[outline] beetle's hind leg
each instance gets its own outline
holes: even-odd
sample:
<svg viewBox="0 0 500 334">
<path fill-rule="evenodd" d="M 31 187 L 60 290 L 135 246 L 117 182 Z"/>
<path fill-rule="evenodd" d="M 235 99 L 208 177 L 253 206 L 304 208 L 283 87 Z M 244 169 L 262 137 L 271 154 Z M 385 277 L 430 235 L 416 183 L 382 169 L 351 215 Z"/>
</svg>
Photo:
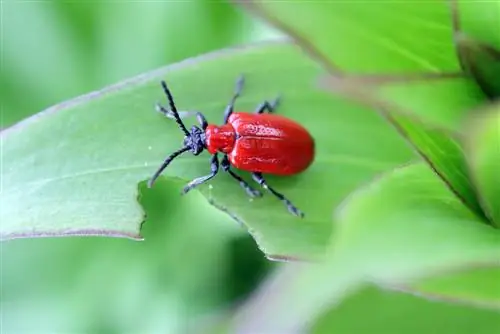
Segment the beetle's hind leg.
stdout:
<svg viewBox="0 0 500 334">
<path fill-rule="evenodd" d="M 283 202 L 287 207 L 288 211 L 295 215 L 300 217 L 304 217 L 304 213 L 302 212 L 296 207 L 282 194 L 278 192 L 269 186 L 266 181 L 262 175 L 262 173 L 258 173 L 254 172 L 253 174 L 252 172 L 252 178 L 264 188 L 268 190 L 275 196 Z"/>
<path fill-rule="evenodd" d="M 253 188 L 244 180 L 230 169 L 231 168 L 229 160 L 227 155 L 225 155 L 222 160 L 221 163 L 222 169 L 230 174 L 234 179 L 238 181 L 242 188 L 246 191 L 249 196 L 254 197 L 261 197 L 262 193 L 259 191 Z"/>
<path fill-rule="evenodd" d="M 258 106 L 255 111 L 255 113 L 259 114 L 263 113 L 267 110 L 269 113 L 273 113 L 281 102 L 281 96 L 277 96 L 271 103 L 267 101 L 265 101 L 258 105 Z"/>
<path fill-rule="evenodd" d="M 234 94 L 226 108 L 224 113 L 224 117 L 223 121 L 225 125 L 226 124 L 228 120 L 230 115 L 233 113 L 234 109 L 234 105 L 238 97 L 240 96 L 244 86 L 245 80 L 244 76 L 240 75 L 237 80 L 235 86 Z"/>
</svg>

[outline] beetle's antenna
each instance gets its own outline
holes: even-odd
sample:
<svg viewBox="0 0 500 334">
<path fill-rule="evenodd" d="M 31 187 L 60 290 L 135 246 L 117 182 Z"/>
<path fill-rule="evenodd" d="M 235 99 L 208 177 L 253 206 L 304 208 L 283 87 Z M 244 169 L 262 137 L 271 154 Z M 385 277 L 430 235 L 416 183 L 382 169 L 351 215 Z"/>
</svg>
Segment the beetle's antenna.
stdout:
<svg viewBox="0 0 500 334">
<path fill-rule="evenodd" d="M 170 164 L 171 161 L 181 154 L 191 149 L 191 147 L 187 146 L 186 146 L 182 148 L 173 153 L 169 156 L 168 156 L 160 167 L 155 173 L 152 178 L 148 181 L 148 188 L 151 188 L 153 184 L 166 167 Z"/>
<path fill-rule="evenodd" d="M 170 91 L 167 86 L 166 82 L 161 80 L 161 84 L 165 93 L 167 96 L 170 108 L 175 118 L 176 123 L 178 124 L 180 128 L 188 137 L 190 134 L 180 118 L 174 102 L 173 97 Z"/>
</svg>

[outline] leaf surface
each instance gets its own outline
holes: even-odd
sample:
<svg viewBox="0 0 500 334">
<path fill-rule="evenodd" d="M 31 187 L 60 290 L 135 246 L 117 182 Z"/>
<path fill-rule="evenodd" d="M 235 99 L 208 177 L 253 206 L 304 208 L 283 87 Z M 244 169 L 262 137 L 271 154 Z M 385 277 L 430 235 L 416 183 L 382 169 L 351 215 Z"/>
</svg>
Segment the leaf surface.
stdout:
<svg viewBox="0 0 500 334">
<path fill-rule="evenodd" d="M 382 3 L 338 2 L 293 3 L 289 2 L 251 2 L 247 6 L 291 35 L 299 45 L 331 72 L 325 87 L 334 94 L 346 96 L 363 105 L 381 113 L 409 141 L 459 198 L 479 215 L 483 215 L 474 190 L 469 181 L 462 147 L 456 138 L 459 127 L 472 107 L 478 107 L 486 98 L 472 80 L 466 80 L 459 71 L 458 58 L 455 53 L 450 7 L 444 1 L 424 2 L 386 2 Z"/>
<path fill-rule="evenodd" d="M 481 197 L 481 201 L 493 223 L 500 228 L 500 103 L 495 103 L 480 109 L 476 110 L 474 115 L 466 125 L 467 130 L 466 145 L 466 150 L 472 173 L 474 179 Z"/>
<path fill-rule="evenodd" d="M 459 268 L 465 265 L 495 263 L 500 256 L 500 233 L 467 208 L 443 185 L 432 171 L 423 164 L 420 163 L 397 169 L 382 176 L 377 180 L 351 194 L 351 198 L 347 200 L 337 213 L 336 220 L 340 227 L 333 247 L 340 256 L 346 256 L 351 251 L 355 251 L 353 261 L 358 255 L 363 255 L 364 269 L 365 273 L 376 279 L 388 281 L 414 278 L 447 268 Z"/>
<path fill-rule="evenodd" d="M 500 34 L 498 34 L 498 29 L 500 26 L 500 3 L 497 1 L 479 1 L 457 0 L 450 0 L 456 9 L 456 19 L 459 25 L 457 28 L 461 31 L 485 43 L 492 45 L 493 47 L 500 48 Z"/>
<path fill-rule="evenodd" d="M 234 322 L 240 326 L 250 326 L 262 332 L 294 332 L 310 325 L 328 310 L 340 307 L 347 297 L 366 285 L 375 283 L 382 287 L 395 288 L 427 298 L 500 311 L 500 288 L 496 279 L 499 271 L 498 262 L 500 258 L 500 232 L 486 223 L 463 205 L 424 163 L 416 163 L 388 172 L 355 191 L 338 207 L 334 219 L 337 228 L 326 261 L 322 264 L 297 266 L 283 270 L 269 286 L 279 287 L 279 293 L 273 293 L 264 288 L 244 308 Z M 272 308 L 274 313 L 259 312 L 259 307 L 262 303 Z M 288 307 L 295 300 L 301 300 L 292 308 Z"/>
<path fill-rule="evenodd" d="M 452 38 L 451 16 L 447 4 L 443 1 L 407 2 L 363 2 L 351 1 L 307 2 L 247 1 L 240 1 L 275 25 L 296 38 L 301 44 L 324 60 L 332 63 L 338 70 L 360 74 L 402 74 L 428 72 L 454 71 L 459 69 Z"/>
<path fill-rule="evenodd" d="M 471 332 L 485 334 L 491 333 L 493 328 L 500 326 L 500 319 L 495 311 L 476 309 L 469 307 L 436 302 L 397 292 L 381 290 L 373 287 L 369 287 L 358 292 L 346 300 L 340 305 L 326 312 L 312 328 L 311 333 L 318 334 L 337 333 L 341 334 L 356 333 L 384 333 L 388 334 L 411 333 L 443 333 L 466 334 Z M 363 321 L 359 321 L 359 314 L 363 314 Z M 386 318 L 390 313 L 390 320 Z M 436 323 L 440 323 L 437 330 Z"/>
<path fill-rule="evenodd" d="M 500 97 L 500 83 L 498 79 L 500 75 L 500 50 L 491 45 L 480 42 L 464 35 L 460 34 L 457 38 L 457 47 L 459 54 L 460 52 L 462 62 L 465 69 L 474 79 L 484 92 L 485 95 L 492 99 Z"/>
<path fill-rule="evenodd" d="M 392 129 L 375 113 L 314 89 L 314 81 L 322 70 L 292 45 L 285 43 L 271 43 L 218 52 L 176 64 L 54 107 L 2 132 L 3 168 L 2 176 L 3 190 L 0 196 L 2 228 L 1 234 L 3 239 L 48 235 L 102 235 L 139 237 L 143 211 L 137 201 L 137 183 L 149 178 L 169 154 L 181 146 L 183 137 L 175 122 L 153 110 L 157 101 L 166 104 L 159 82 L 167 79 L 179 110 L 203 110 L 209 122 L 222 123 L 223 111 L 231 96 L 236 78 L 241 72 L 247 76 L 243 94 L 236 104 L 238 110 L 253 111 L 261 101 L 283 95 L 282 103 L 276 112 L 301 122 L 316 139 L 316 156 L 314 164 L 305 173 L 292 177 L 267 177 L 269 184 L 292 200 L 307 216 L 303 219 L 292 216 L 281 202 L 264 191 L 264 197 L 251 200 L 236 182 L 223 172 L 208 184 L 198 188 L 210 202 L 245 225 L 268 257 L 314 257 L 322 253 L 332 233 L 331 208 L 357 186 L 382 171 L 408 161 L 414 155 Z M 189 180 L 210 173 L 209 156 L 206 152 L 196 157 L 186 153 L 169 166 L 164 175 Z M 248 173 L 240 174 L 251 183 Z M 186 119 L 188 128 L 195 119 Z"/>
<path fill-rule="evenodd" d="M 446 302 L 451 302 L 459 304 L 467 304 L 475 307 L 488 308 L 500 310 L 500 267 L 496 266 L 486 267 L 471 268 L 462 271 L 449 273 L 437 276 L 413 283 L 410 288 L 410 292 Z"/>
</svg>

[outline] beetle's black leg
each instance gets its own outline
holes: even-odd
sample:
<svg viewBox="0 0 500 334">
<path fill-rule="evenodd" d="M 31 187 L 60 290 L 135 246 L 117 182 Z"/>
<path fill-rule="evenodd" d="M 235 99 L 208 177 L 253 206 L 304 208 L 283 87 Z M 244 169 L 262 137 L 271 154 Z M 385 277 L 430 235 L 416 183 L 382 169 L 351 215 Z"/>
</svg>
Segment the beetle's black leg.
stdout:
<svg viewBox="0 0 500 334">
<path fill-rule="evenodd" d="M 219 162 L 217 154 L 218 153 L 214 154 L 211 160 L 211 173 L 208 175 L 197 178 L 188 183 L 184 188 L 181 194 L 185 194 L 197 186 L 211 179 L 218 173 L 219 169 Z"/>
<path fill-rule="evenodd" d="M 289 201 L 285 196 L 280 193 L 279 193 L 269 186 L 266 181 L 262 175 L 262 173 L 252 173 L 252 178 L 264 188 L 268 190 L 279 199 L 283 202 L 284 202 L 288 209 L 291 213 L 297 216 L 302 217 L 305 215 Z"/>
<path fill-rule="evenodd" d="M 238 181 L 242 188 L 246 191 L 249 196 L 254 197 L 261 197 L 262 195 L 263 194 L 259 191 L 253 188 L 244 180 L 230 169 L 230 163 L 227 155 L 225 155 L 221 161 L 221 165 L 224 171 L 228 172 L 232 177 Z"/>
<path fill-rule="evenodd" d="M 270 103 L 267 101 L 265 101 L 259 105 L 258 106 L 255 111 L 255 113 L 259 114 L 263 113 L 267 110 L 269 113 L 273 113 L 279 104 L 281 99 L 281 97 L 279 96 L 271 103 Z"/>
<path fill-rule="evenodd" d="M 205 130 L 208 125 L 208 123 L 205 117 L 201 112 L 195 111 L 178 111 L 177 113 L 181 119 L 195 115 L 200 126 Z M 161 113 L 165 115 L 166 117 L 175 119 L 174 113 L 168 110 L 160 104 L 158 102 L 156 105 L 156 110 Z"/>
<path fill-rule="evenodd" d="M 202 113 L 198 112 L 196 112 L 196 116 L 199 123 L 203 130 L 204 130 L 208 127 L 208 123 L 205 117 Z"/>
<path fill-rule="evenodd" d="M 235 101 L 240 96 L 244 86 L 244 76 L 240 75 L 236 82 L 234 94 L 232 98 L 226 108 L 224 114 L 224 121 L 223 119 L 224 124 L 226 124 L 230 115 L 233 113 Z"/>
</svg>

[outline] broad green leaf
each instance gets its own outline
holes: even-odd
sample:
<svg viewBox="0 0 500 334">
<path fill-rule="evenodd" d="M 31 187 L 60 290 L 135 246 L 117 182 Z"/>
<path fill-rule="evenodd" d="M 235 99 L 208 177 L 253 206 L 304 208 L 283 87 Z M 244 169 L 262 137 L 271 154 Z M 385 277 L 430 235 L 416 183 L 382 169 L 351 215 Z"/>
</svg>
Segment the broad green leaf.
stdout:
<svg viewBox="0 0 500 334">
<path fill-rule="evenodd" d="M 2 276 L 0 307 L 2 311 L 2 333 L 101 333 L 105 332 L 168 333 L 187 333 L 191 327 L 193 319 L 209 312 L 216 312 L 235 299 L 230 299 L 233 286 L 232 270 L 246 271 L 250 269 L 264 275 L 255 264 L 249 266 L 246 261 L 263 262 L 268 265 L 273 263 L 266 260 L 257 248 L 238 256 L 231 248 L 232 244 L 240 240 L 248 240 L 249 236 L 223 213 L 213 210 L 202 195 L 196 192 L 186 197 L 179 197 L 177 190 L 185 184 L 184 180 L 172 179 L 159 179 L 154 189 L 146 191 L 145 182 L 140 184 L 141 197 L 140 202 L 149 214 L 142 232 L 148 242 L 137 243 L 122 239 L 100 238 L 51 238 L 25 239 L 2 243 Z M 242 261 L 233 263 L 235 256 Z M 195 205 L 199 210 L 192 210 Z"/>
<path fill-rule="evenodd" d="M 273 286 L 280 286 L 285 291 L 265 297 L 266 290 L 254 299 L 273 307 L 273 314 L 268 316 L 257 313 L 244 319 L 258 328 L 269 328 L 277 332 L 290 332 L 311 322 L 331 307 L 340 303 L 350 294 L 369 283 L 375 283 L 381 286 L 405 286 L 407 291 L 414 291 L 428 297 L 442 295 L 447 297 L 442 299 L 453 300 L 465 304 L 499 309 L 498 287 L 488 275 L 475 275 L 468 270 L 476 271 L 482 267 L 490 268 L 498 265 L 500 254 L 500 231 L 490 226 L 463 205 L 432 171 L 423 162 L 396 169 L 379 177 L 368 184 L 351 193 L 344 203 L 338 206 L 334 219 L 337 228 L 332 240 L 329 254 L 321 264 L 303 267 L 279 281 L 273 282 Z M 454 287 L 427 280 L 442 276 L 447 273 L 447 280 L 456 282 Z M 301 301 L 291 309 L 289 305 L 295 300 Z"/>
<path fill-rule="evenodd" d="M 486 211 L 497 227 L 500 227 L 500 103 L 496 103 L 479 110 L 475 110 L 475 116 L 467 125 L 468 134 L 466 140 L 467 154 L 473 176 L 481 197 L 481 200 Z"/>
<path fill-rule="evenodd" d="M 326 88 L 350 98 L 363 105 L 370 106 L 384 115 L 389 122 L 393 124 L 402 136 L 421 154 L 425 161 L 429 164 L 456 195 L 465 204 L 480 216 L 484 216 L 473 186 L 471 183 L 465 157 L 461 143 L 457 140 L 458 134 L 449 132 L 439 128 L 435 128 L 414 119 L 406 109 L 397 103 L 389 102 L 382 98 L 378 97 L 371 91 L 365 91 L 353 85 L 356 81 L 346 80 L 333 77 L 325 79 Z M 422 93 L 420 102 L 416 98 L 412 101 L 418 101 L 422 106 L 431 102 L 427 99 L 431 94 Z"/>
<path fill-rule="evenodd" d="M 450 0 L 456 9 L 456 13 L 455 13 L 459 31 L 471 36 L 485 43 L 490 43 L 493 47 L 500 48 L 500 35 L 497 30 L 500 29 L 500 2 L 496 1 L 480 1 L 458 0 Z"/>
<path fill-rule="evenodd" d="M 236 182 L 224 173 L 199 189 L 211 203 L 245 224 L 263 251 L 270 257 L 314 257 L 322 253 L 332 233 L 331 209 L 352 190 L 378 173 L 407 161 L 415 156 L 397 135 L 376 113 L 315 90 L 314 82 L 322 70 L 290 44 L 274 43 L 218 52 L 162 69 L 56 106 L 1 132 L 3 156 L 3 190 L 0 196 L 2 229 L 1 238 L 28 237 L 46 235 L 98 235 L 138 237 L 144 212 L 136 200 L 138 194 L 137 183 L 149 178 L 167 155 L 180 147 L 183 137 L 175 122 L 154 111 L 155 102 L 166 101 L 159 83 L 163 79 L 168 81 L 179 109 L 204 111 L 210 122 L 221 124 L 223 111 L 231 96 L 236 78 L 243 72 L 247 76 L 243 96 L 237 102 L 237 109 L 252 111 L 261 102 L 281 94 L 283 99 L 277 112 L 300 122 L 315 136 L 317 150 L 315 162 L 308 171 L 298 176 L 283 178 L 268 176 L 269 183 L 292 200 L 307 215 L 303 220 L 291 215 L 280 201 L 265 192 L 264 197 L 251 200 Z M 197 157 L 187 154 L 180 157 L 169 166 L 164 175 L 177 177 L 186 181 L 210 173 L 209 156 L 206 152 Z M 188 127 L 196 120 L 186 119 Z M 251 181 L 246 172 L 241 175 Z"/>
<path fill-rule="evenodd" d="M 428 296 L 430 298 L 459 304 L 464 303 L 479 307 L 496 309 L 500 309 L 500 266 L 487 267 L 471 268 L 464 271 L 450 273 L 429 278 L 414 283 L 408 288 L 411 293 Z"/>
<path fill-rule="evenodd" d="M 360 287 L 361 283 L 357 267 L 351 263 L 336 263 L 337 275 L 331 276 L 329 263 L 327 266 L 316 263 L 289 263 L 281 266 L 271 274 L 255 293 L 235 311 L 225 333 L 299 333 L 307 332 L 306 327 L 311 326 L 317 316 L 333 305 L 337 305 Z"/>
<path fill-rule="evenodd" d="M 487 224 L 462 204 L 428 167 L 420 163 L 395 170 L 351 194 L 350 198 L 342 205 L 335 218 L 339 226 L 332 249 L 333 257 L 349 256 L 353 262 L 361 255 L 363 261 L 362 266 L 365 273 L 377 280 L 388 281 L 400 281 L 428 275 L 435 272 L 477 264 L 495 263 L 500 256 L 500 232 Z"/>
<path fill-rule="evenodd" d="M 453 82 L 444 72 L 458 69 L 452 38 L 451 14 L 446 2 L 431 2 L 364 3 L 348 2 L 291 3 L 287 2 L 252 2 L 251 7 L 287 32 L 314 57 L 321 59 L 324 66 L 334 73 L 330 81 L 337 81 L 336 87 L 329 87 L 334 94 L 346 95 L 368 107 L 381 112 L 424 157 L 450 187 L 472 209 L 482 216 L 482 211 L 477 201 L 476 195 L 467 178 L 465 161 L 462 151 L 451 134 L 434 131 L 437 122 L 454 131 L 472 106 L 481 104 L 481 94 L 476 86 L 464 84 L 464 78 L 456 77 Z M 438 79 L 426 80 L 427 86 L 423 88 L 422 81 L 433 73 L 441 76 L 444 83 L 440 89 L 435 89 Z M 419 92 L 408 99 L 403 98 L 413 93 L 415 82 L 420 84 Z M 377 74 L 380 76 L 354 76 L 360 73 Z M 403 75 L 386 77 L 396 72 Z M 428 116 L 435 111 L 441 116 Z M 359 34 L 352 34 L 357 29 L 361 29 Z M 439 51 L 438 45 L 446 48 Z M 453 89 L 458 87 L 462 89 L 458 92 Z M 373 81 L 367 86 L 362 83 Z M 378 87 L 382 87 L 381 92 L 376 91 Z M 371 98 L 366 91 L 374 94 Z M 420 14 L 418 21 L 415 12 Z"/>
<path fill-rule="evenodd" d="M 486 97 L 472 79 L 465 77 L 460 68 L 453 38 L 453 29 L 449 5 L 445 1 L 407 2 L 362 3 L 358 2 L 252 2 L 247 7 L 288 33 L 304 49 L 334 74 L 344 79 L 352 79 L 359 89 L 373 89 L 383 98 L 404 109 L 406 113 L 430 125 L 454 131 L 458 130 L 463 119 L 470 109 L 481 104 Z"/>
<path fill-rule="evenodd" d="M 373 87 L 381 98 L 391 101 L 396 107 L 394 112 L 397 113 L 397 107 L 402 108 L 408 116 L 412 116 L 416 119 L 449 132 L 458 132 L 464 120 L 470 112 L 470 110 L 479 106 L 485 101 L 486 97 L 477 84 L 469 78 L 461 77 L 446 78 L 429 80 L 423 78 L 420 80 L 404 80 L 401 82 L 387 82 Z"/>
<path fill-rule="evenodd" d="M 2 1 L 2 70 L 0 76 L 0 99 L 2 103 L 2 115 L 0 128 L 5 128 L 57 102 L 71 98 L 77 94 L 101 88 L 128 77 L 192 56 L 238 44 L 262 39 L 254 30 L 260 27 L 229 3 L 194 1 L 131 1 L 127 2 L 91 1 L 15 1 Z M 37 50 L 35 57 L 25 50 Z M 165 28 L 165 22 L 169 22 L 171 26 Z"/>
<path fill-rule="evenodd" d="M 310 51 L 315 48 L 314 53 L 340 70 L 348 72 L 371 74 L 430 72 L 455 71 L 459 68 L 452 37 L 451 17 L 448 5 L 445 1 L 402 1 L 394 2 L 324 1 L 309 2 L 263 1 L 240 1 L 246 6 L 252 9 L 272 23 L 291 35 Z"/>
<path fill-rule="evenodd" d="M 459 141 L 454 137 L 440 130 L 430 129 L 423 125 L 415 122 L 406 116 L 395 115 L 394 120 L 398 127 L 402 130 L 404 134 L 422 155 L 425 160 L 441 178 L 459 199 L 479 216 L 485 216 L 479 203 L 473 186 L 469 178 L 469 174 L 463 149 Z"/>
<path fill-rule="evenodd" d="M 490 334 L 495 332 L 495 328 L 500 328 L 500 318 L 497 312 L 477 309 L 470 307 L 438 303 L 434 301 L 395 292 L 385 291 L 371 287 L 358 292 L 327 312 L 312 326 L 310 333 L 319 334 L 335 333 L 340 334 L 363 334 L 374 333 L 397 334 L 405 333 L 410 334 L 432 333 L 467 334 L 472 332 L 480 334 Z"/>
</svg>

